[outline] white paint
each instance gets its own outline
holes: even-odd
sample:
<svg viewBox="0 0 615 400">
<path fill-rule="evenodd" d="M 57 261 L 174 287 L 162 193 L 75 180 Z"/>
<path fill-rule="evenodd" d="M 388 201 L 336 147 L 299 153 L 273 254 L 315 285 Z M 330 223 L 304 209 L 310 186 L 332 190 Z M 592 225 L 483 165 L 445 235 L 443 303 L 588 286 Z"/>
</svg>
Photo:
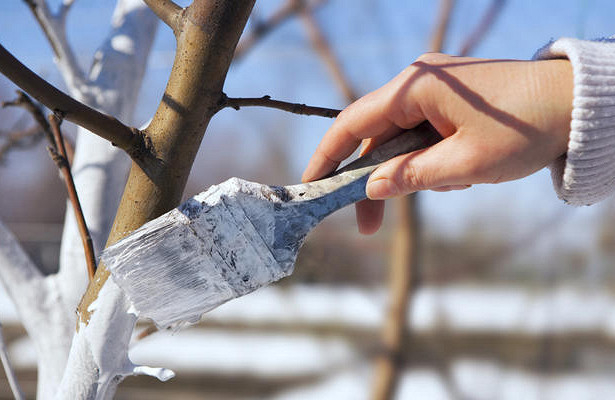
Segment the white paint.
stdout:
<svg viewBox="0 0 615 400">
<path fill-rule="evenodd" d="M 84 328 L 72 341 L 75 325 L 75 310 L 87 283 L 81 240 L 74 219 L 72 209 L 68 206 L 62 246 L 60 273 L 43 278 L 29 259 L 23 255 L 19 246 L 0 223 L 0 278 L 12 298 L 36 349 L 38 364 L 38 378 L 37 399 L 64 398 L 68 399 L 97 398 L 111 398 L 120 379 L 115 378 L 135 373 L 150 373 L 168 379 L 169 371 L 138 367 L 129 362 L 126 355 L 135 317 L 126 313 L 123 296 L 119 290 L 100 303 L 93 319 L 95 325 Z M 90 76 L 86 78 L 76 62 L 65 36 L 66 6 L 56 15 L 52 14 L 44 0 L 34 0 L 37 5 L 36 12 L 50 33 L 51 39 L 59 50 L 56 62 L 64 78 L 71 95 L 93 107 L 115 116 L 121 120 L 130 124 L 158 20 L 141 0 L 119 0 L 112 19 L 112 29 L 107 40 L 97 52 Z M 78 136 L 73 171 L 82 206 L 98 253 L 102 249 L 111 226 L 130 163 L 128 158 L 107 142 L 80 128 Z M 70 5 L 73 1 L 65 0 L 64 5 Z"/>
<path fill-rule="evenodd" d="M 153 319 L 160 327 L 197 322 L 203 313 L 229 300 L 243 295 L 288 275 L 291 271 L 277 260 L 272 250 L 276 220 L 272 211 L 273 204 L 266 186 L 233 178 L 219 185 L 212 186 L 206 191 L 197 195 L 177 208 L 141 227 L 127 238 L 105 250 L 101 258 L 113 275 L 113 279 L 125 290 L 141 317 Z M 261 226 L 253 226 L 258 219 Z"/>
<path fill-rule="evenodd" d="M 128 312 L 130 305 L 123 293 L 112 281 L 108 281 L 101 290 L 93 308 L 89 324 L 80 324 L 79 332 L 74 338 L 65 375 L 56 398 L 61 399 L 78 399 L 83 398 L 112 399 L 117 386 L 126 376 L 139 374 L 150 375 L 162 380 L 167 380 L 174 376 L 173 372 L 164 368 L 155 368 L 136 365 L 129 360 L 127 351 L 136 319 L 135 315 Z M 85 368 L 88 372 L 86 376 L 82 376 Z"/>
<path fill-rule="evenodd" d="M 0 221 L 0 279 L 7 293 L 12 299 L 19 314 L 23 317 L 22 322 L 27 332 L 33 340 L 38 356 L 38 369 L 39 377 L 37 391 L 37 396 L 42 399 L 52 398 L 55 393 L 65 365 L 68 350 L 73 329 L 69 326 L 62 298 L 51 278 L 44 278 L 13 236 Z"/>
<path fill-rule="evenodd" d="M 103 399 L 112 398 L 118 383 L 127 375 L 150 372 L 164 378 L 168 374 L 154 369 L 138 368 L 129 361 L 127 355 L 129 340 L 134 326 L 135 316 L 127 312 L 128 308 L 122 293 L 109 281 L 100 295 L 89 325 L 82 327 L 73 340 L 67 366 L 56 398 L 76 399 L 89 398 Z M 88 85 L 80 87 L 81 97 L 92 106 L 114 116 L 127 123 L 131 123 L 150 48 L 154 38 L 158 20 L 141 0 L 118 0 L 111 22 L 112 29 L 106 41 L 97 52 L 88 79 Z M 96 254 L 100 254 L 110 230 L 124 185 L 130 163 L 129 158 L 107 142 L 84 130 L 80 130 L 73 167 L 76 185 L 87 222 L 93 237 Z M 66 295 L 72 317 L 85 287 L 84 273 L 85 269 L 81 240 L 71 210 L 67 210 L 65 226 L 62 243 L 60 272 L 58 276 L 58 284 Z M 116 51 L 113 44 L 123 43 L 132 42 L 134 46 L 124 46 L 121 52 Z M 75 287 L 75 281 L 83 283 Z"/>
<path fill-rule="evenodd" d="M 134 47 L 134 41 L 129 37 L 125 35 L 116 35 L 111 40 L 111 47 L 116 51 L 123 53 L 129 54 L 133 54 L 135 50 Z"/>
</svg>

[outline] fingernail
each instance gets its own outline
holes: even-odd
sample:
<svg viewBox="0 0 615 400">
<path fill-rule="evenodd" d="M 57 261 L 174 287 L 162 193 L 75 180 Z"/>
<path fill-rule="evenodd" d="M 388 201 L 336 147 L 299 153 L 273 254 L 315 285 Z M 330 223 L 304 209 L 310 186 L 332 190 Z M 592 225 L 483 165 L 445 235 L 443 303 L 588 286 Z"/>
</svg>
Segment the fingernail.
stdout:
<svg viewBox="0 0 615 400">
<path fill-rule="evenodd" d="M 397 185 L 392 181 L 385 178 L 373 180 L 367 183 L 366 190 L 367 197 L 373 200 L 382 200 L 390 198 L 396 196 L 399 192 Z"/>
</svg>

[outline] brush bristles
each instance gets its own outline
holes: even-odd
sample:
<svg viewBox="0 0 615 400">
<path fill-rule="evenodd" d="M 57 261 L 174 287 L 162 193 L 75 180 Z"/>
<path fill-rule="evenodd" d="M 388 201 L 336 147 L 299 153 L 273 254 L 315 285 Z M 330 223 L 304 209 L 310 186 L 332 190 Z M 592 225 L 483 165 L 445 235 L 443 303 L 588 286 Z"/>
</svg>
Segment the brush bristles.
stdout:
<svg viewBox="0 0 615 400">
<path fill-rule="evenodd" d="M 235 197 L 226 195 L 219 187 L 214 187 L 190 200 L 180 207 L 146 224 L 129 236 L 104 251 L 101 257 L 116 282 L 126 293 L 141 317 L 151 318 L 159 327 L 198 322 L 202 314 L 229 300 L 243 295 L 288 275 L 291 271 L 280 266 L 262 237 L 255 229 L 243 207 Z"/>
</svg>

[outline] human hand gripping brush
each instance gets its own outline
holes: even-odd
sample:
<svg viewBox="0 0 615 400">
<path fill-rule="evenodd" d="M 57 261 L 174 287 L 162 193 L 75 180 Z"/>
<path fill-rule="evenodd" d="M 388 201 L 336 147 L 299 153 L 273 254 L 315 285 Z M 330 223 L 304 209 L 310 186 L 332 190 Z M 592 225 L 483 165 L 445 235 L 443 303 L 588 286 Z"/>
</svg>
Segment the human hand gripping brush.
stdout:
<svg viewBox="0 0 615 400">
<path fill-rule="evenodd" d="M 322 180 L 290 186 L 271 186 L 232 178 L 195 196 L 176 208 L 144 225 L 102 253 L 101 258 L 115 281 L 126 293 L 139 316 L 152 319 L 161 328 L 197 322 L 204 313 L 234 298 L 242 296 L 291 274 L 299 249 L 308 233 L 324 218 L 340 208 L 366 198 L 365 187 L 370 174 L 381 163 L 399 155 L 428 147 L 443 139 L 429 123 L 425 122 L 383 144 Z"/>
</svg>

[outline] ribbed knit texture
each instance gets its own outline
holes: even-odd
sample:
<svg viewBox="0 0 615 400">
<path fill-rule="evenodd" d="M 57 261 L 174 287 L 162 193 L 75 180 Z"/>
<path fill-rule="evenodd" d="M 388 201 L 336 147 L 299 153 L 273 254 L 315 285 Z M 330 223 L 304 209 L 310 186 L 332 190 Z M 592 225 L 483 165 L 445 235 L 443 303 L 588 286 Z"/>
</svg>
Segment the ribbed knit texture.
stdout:
<svg viewBox="0 0 615 400">
<path fill-rule="evenodd" d="M 568 58 L 572 65 L 574 77 L 574 96 L 570 136 L 567 154 L 556 161 L 550 166 L 555 189 L 559 197 L 568 203 L 575 205 L 590 205 L 603 199 L 615 190 L 615 38 L 592 41 L 586 41 L 575 39 L 563 38 L 548 44 L 537 52 L 535 59 Z"/>
</svg>

